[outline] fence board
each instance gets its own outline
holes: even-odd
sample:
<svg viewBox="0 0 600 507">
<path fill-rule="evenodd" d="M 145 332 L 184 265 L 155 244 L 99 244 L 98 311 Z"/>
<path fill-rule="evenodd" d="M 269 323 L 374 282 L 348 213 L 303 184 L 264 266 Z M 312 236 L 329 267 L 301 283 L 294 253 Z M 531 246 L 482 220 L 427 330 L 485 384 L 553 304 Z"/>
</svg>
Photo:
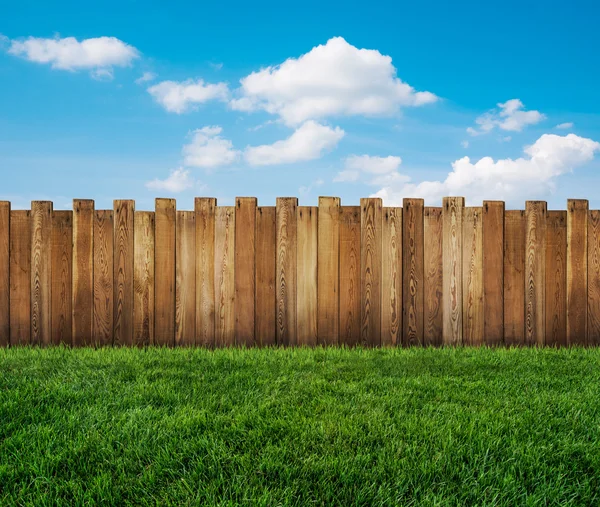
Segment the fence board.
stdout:
<svg viewBox="0 0 600 507">
<path fill-rule="evenodd" d="M 175 280 L 176 274 L 175 263 L 176 241 L 176 204 L 174 199 L 156 198 L 155 203 L 155 344 L 165 346 L 173 346 L 175 342 Z"/>
<path fill-rule="evenodd" d="M 88 345 L 92 342 L 93 326 L 93 275 L 94 269 L 93 246 L 94 200 L 73 199 L 73 298 L 72 309 L 73 313 L 72 326 L 73 346 L 80 346 Z"/>
<path fill-rule="evenodd" d="M 31 210 L 15 210 L 11 212 L 10 223 L 10 345 L 26 345 L 30 343 L 31 335 L 31 304 L 30 293 L 31 263 Z"/>
<path fill-rule="evenodd" d="M 566 346 L 566 241 L 566 211 L 547 211 L 546 247 L 545 308 L 545 318 L 546 344 L 554 346 Z"/>
<path fill-rule="evenodd" d="M 336 197 L 320 196 L 318 202 L 319 208 L 318 215 L 319 219 L 318 236 L 318 267 L 317 271 L 318 281 L 318 306 L 317 311 L 318 343 L 324 345 L 331 345 L 340 343 L 339 328 L 339 259 L 340 227 L 339 223 L 340 217 L 340 198 Z"/>
<path fill-rule="evenodd" d="M 525 212 L 521 210 L 506 210 L 505 214 L 504 237 L 504 342 L 506 346 L 517 345 L 523 345 L 524 341 L 525 325 L 524 315 L 525 299 Z"/>
<path fill-rule="evenodd" d="M 133 344 L 140 347 L 155 344 L 155 212 L 137 211 L 134 214 L 134 294 L 133 313 Z"/>
<path fill-rule="evenodd" d="M 443 287 L 442 226 L 442 207 L 424 207 L 424 330 L 423 345 L 428 346 L 438 346 L 442 344 L 443 336 L 443 303 L 442 299 Z"/>
<path fill-rule="evenodd" d="M 9 345 L 10 339 L 10 226 L 11 206 L 10 202 L 4 201 L 0 201 L 0 346 L 5 346 Z"/>
<path fill-rule="evenodd" d="M 215 221 L 216 198 L 195 198 L 196 228 L 196 344 L 205 347 L 214 347 L 215 343 Z"/>
<path fill-rule="evenodd" d="M 257 199 L 253 197 L 237 197 L 236 202 L 235 236 L 235 339 L 237 344 L 249 347 L 253 346 L 255 342 L 255 243 Z"/>
<path fill-rule="evenodd" d="M 504 288 L 503 284 L 504 278 L 503 270 L 504 266 L 503 254 L 504 246 L 504 227 L 505 205 L 503 201 L 483 201 L 482 231 L 483 259 L 483 306 L 484 326 L 483 335 L 486 345 L 496 346 L 503 343 L 504 335 L 504 304 L 503 299 Z"/>
<path fill-rule="evenodd" d="M 255 337 L 256 343 L 260 346 L 276 345 L 276 295 L 275 286 L 276 264 L 276 209 L 273 205 L 269 207 L 259 207 L 256 218 L 256 255 L 255 259 L 256 267 L 256 300 Z"/>
<path fill-rule="evenodd" d="M 235 206 L 222 206 L 215 209 L 215 311 L 215 346 L 219 347 L 235 345 L 235 317 L 234 313 L 235 303 L 234 263 L 235 239 Z"/>
<path fill-rule="evenodd" d="M 567 203 L 567 342 L 571 345 L 585 345 L 587 338 L 587 239 L 588 200 L 569 199 Z"/>
<path fill-rule="evenodd" d="M 195 271 L 195 238 L 196 234 L 195 219 L 195 211 L 177 211 L 176 249 L 176 281 L 175 344 L 179 346 L 195 346 L 195 326 L 196 322 L 195 307 L 196 282 Z"/>
<path fill-rule="evenodd" d="M 113 282 L 114 270 L 113 260 L 114 250 L 113 242 L 114 238 L 113 217 L 113 210 L 97 210 L 95 214 L 94 227 L 93 251 L 94 267 L 93 271 L 94 287 L 94 307 L 93 342 L 95 346 L 113 345 L 113 306 L 114 286 Z"/>
<path fill-rule="evenodd" d="M 525 289 L 525 345 L 543 345 L 545 337 L 545 318 L 544 314 L 545 304 L 544 298 L 545 260 L 546 203 L 542 201 L 527 201 L 525 213 L 526 219 L 526 226 Z"/>
<path fill-rule="evenodd" d="M 384 207 L 382 214 L 382 257 L 381 284 L 382 288 L 381 309 L 381 345 L 396 346 L 401 344 L 402 322 L 402 290 L 401 286 L 402 278 L 402 207 Z"/>
<path fill-rule="evenodd" d="M 297 243 L 298 247 L 297 260 L 297 340 L 299 345 L 315 346 L 317 342 L 317 274 L 318 251 L 317 247 L 318 235 L 318 207 L 297 206 Z"/>
<path fill-rule="evenodd" d="M 459 345 L 463 343 L 462 300 L 462 250 L 463 246 L 462 237 L 462 227 L 464 204 L 464 197 L 443 197 L 443 204 L 443 323 L 443 343 L 450 345 Z"/>
<path fill-rule="evenodd" d="M 600 345 L 600 210 L 589 210 L 588 217 L 587 261 L 588 270 L 587 297 L 588 314 L 587 319 L 587 345 Z"/>
<path fill-rule="evenodd" d="M 361 208 L 361 341 L 364 346 L 381 346 L 381 301 L 382 237 L 382 200 L 378 198 L 360 198 Z"/>
<path fill-rule="evenodd" d="M 72 276 L 73 254 L 73 211 L 54 211 L 52 218 L 51 249 L 52 278 L 51 293 L 51 343 L 58 344 L 72 345 Z"/>
<path fill-rule="evenodd" d="M 131 200 L 115 200 L 113 213 L 114 219 L 114 238 L 113 242 L 114 252 L 113 269 L 114 289 L 113 344 L 118 345 L 131 345 L 133 341 L 133 305 L 134 283 L 134 223 L 135 203 Z"/>
<path fill-rule="evenodd" d="M 463 233 L 462 242 L 463 246 L 462 257 L 463 264 L 462 269 L 462 280 L 463 344 L 468 345 L 481 345 L 483 341 L 484 322 L 483 303 L 483 270 L 482 207 L 466 207 L 463 211 Z"/>
<path fill-rule="evenodd" d="M 276 241 L 277 245 L 276 258 L 277 321 L 277 344 L 287 346 L 296 345 L 296 308 L 297 244 L 297 225 L 296 218 L 297 198 L 277 198 L 276 205 Z"/>
<path fill-rule="evenodd" d="M 403 250 L 402 271 L 402 304 L 403 308 L 402 327 L 402 345 L 407 346 L 413 346 L 422 345 L 424 333 L 424 205 L 423 199 L 412 199 L 404 198 L 403 202 L 402 239 Z"/>
<path fill-rule="evenodd" d="M 52 201 L 33 201 L 31 205 L 32 209 L 32 216 L 31 291 L 31 344 L 36 345 L 48 345 L 51 341 L 51 250 Z"/>
<path fill-rule="evenodd" d="M 360 219 L 361 215 L 360 206 L 340 206 L 339 235 L 340 252 L 339 259 L 339 289 L 340 293 L 339 306 L 339 343 L 354 347 L 360 343 L 361 323 L 360 318 L 361 310 L 360 287 L 360 237 L 361 233 L 360 226 Z"/>
</svg>

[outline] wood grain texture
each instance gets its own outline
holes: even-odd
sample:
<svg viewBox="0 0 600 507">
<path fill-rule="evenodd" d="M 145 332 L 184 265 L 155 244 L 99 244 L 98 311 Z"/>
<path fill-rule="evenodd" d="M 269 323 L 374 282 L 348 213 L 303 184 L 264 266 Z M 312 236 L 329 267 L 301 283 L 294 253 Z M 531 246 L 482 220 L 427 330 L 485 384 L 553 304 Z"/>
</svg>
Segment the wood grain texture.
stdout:
<svg viewBox="0 0 600 507">
<path fill-rule="evenodd" d="M 526 221 L 525 293 L 525 345 L 543 345 L 545 338 L 545 265 L 546 218 L 547 208 L 546 201 L 527 201 L 525 213 Z"/>
<path fill-rule="evenodd" d="M 483 207 L 465 207 L 463 211 L 463 232 L 462 243 L 463 247 L 462 258 L 463 265 L 462 270 L 462 280 L 463 344 L 468 345 L 483 345 L 484 339 L 483 270 L 483 254 L 482 221 Z"/>
<path fill-rule="evenodd" d="M 236 202 L 235 235 L 235 336 L 236 344 L 248 347 L 255 345 L 255 255 L 257 199 L 253 197 L 237 197 Z"/>
<path fill-rule="evenodd" d="M 296 325 L 296 313 L 297 239 L 297 198 L 283 198 L 276 199 L 276 282 L 277 304 L 277 345 L 292 346 L 297 344 Z"/>
<path fill-rule="evenodd" d="M 525 325 L 524 315 L 525 303 L 525 212 L 521 210 L 505 210 L 504 237 L 504 345 L 509 346 L 523 345 L 524 341 Z"/>
<path fill-rule="evenodd" d="M 31 301 L 30 296 L 31 264 L 31 212 L 27 210 L 12 210 L 10 221 L 10 346 L 29 344 L 31 335 Z"/>
<path fill-rule="evenodd" d="M 447 345 L 459 345 L 463 344 L 462 299 L 462 251 L 463 247 L 462 236 L 462 227 L 464 204 L 464 197 L 443 197 L 443 324 L 443 343 Z"/>
<path fill-rule="evenodd" d="M 156 198 L 155 203 L 155 344 L 163 346 L 173 346 L 175 342 L 175 282 L 176 274 L 175 263 L 176 241 L 176 203 L 174 199 Z"/>
<path fill-rule="evenodd" d="M 424 207 L 424 330 L 423 345 L 428 346 L 442 346 L 443 328 L 443 303 L 442 299 L 443 289 L 443 269 L 442 242 L 443 224 L 441 207 Z"/>
<path fill-rule="evenodd" d="M 32 215 L 31 266 L 31 345 L 49 345 L 51 341 L 51 239 L 53 203 L 48 201 L 32 201 L 31 206 Z"/>
<path fill-rule="evenodd" d="M 566 346 L 566 335 L 566 231 L 567 211 L 547 211 L 546 239 L 545 298 L 545 329 L 546 335 L 545 344 L 552 346 Z"/>
<path fill-rule="evenodd" d="M 396 346 L 402 343 L 402 231 L 402 207 L 383 207 L 382 214 L 382 259 L 381 282 L 382 289 L 381 306 L 381 346 Z"/>
<path fill-rule="evenodd" d="M 504 260 L 503 256 L 504 248 L 504 227 L 505 205 L 503 201 L 483 201 L 482 233 L 483 251 L 483 293 L 484 339 L 486 344 L 492 346 L 502 345 L 504 337 L 504 304 L 503 300 L 504 288 Z"/>
<path fill-rule="evenodd" d="M 231 346 L 235 344 L 235 281 L 234 265 L 235 259 L 234 255 L 235 249 L 235 206 L 222 206 L 215 209 L 215 280 L 214 284 L 215 290 L 215 347 Z"/>
<path fill-rule="evenodd" d="M 339 264 L 339 252 L 340 234 L 339 230 L 340 208 L 340 197 L 320 196 L 318 202 L 319 208 L 318 247 L 318 274 L 318 302 L 317 313 L 318 343 L 322 345 L 333 345 L 340 343 L 339 328 L 339 275 L 340 271 Z"/>
<path fill-rule="evenodd" d="M 72 280 L 73 242 L 73 211 L 54 211 L 52 218 L 51 253 L 52 257 L 51 314 L 51 343 L 56 344 L 72 345 Z"/>
<path fill-rule="evenodd" d="M 600 210 L 589 210 L 588 215 L 587 263 L 588 269 L 587 292 L 588 311 L 587 322 L 587 344 L 594 346 L 600 345 Z"/>
<path fill-rule="evenodd" d="M 297 206 L 297 243 L 298 247 L 297 258 L 297 341 L 299 345 L 317 346 L 317 273 L 318 251 L 317 245 L 318 237 L 318 207 Z"/>
<path fill-rule="evenodd" d="M 0 201 L 0 346 L 8 346 L 10 342 L 10 224 L 11 206 L 10 202 L 4 201 Z"/>
<path fill-rule="evenodd" d="M 403 203 L 403 216 L 402 225 L 403 235 L 402 239 L 403 251 L 402 271 L 403 287 L 402 303 L 403 311 L 402 324 L 403 328 L 402 339 L 403 346 L 415 346 L 422 345 L 424 333 L 424 215 L 424 199 L 412 199 L 404 198 Z"/>
<path fill-rule="evenodd" d="M 179 346 L 191 346 L 195 345 L 196 304 L 195 299 L 196 294 L 195 257 L 196 252 L 195 247 L 196 228 L 195 223 L 195 211 L 177 211 L 176 249 L 176 281 L 175 344 Z"/>
<path fill-rule="evenodd" d="M 155 212 L 137 211 L 134 214 L 134 267 L 133 338 L 133 344 L 139 347 L 155 344 Z"/>
<path fill-rule="evenodd" d="M 255 258 L 256 266 L 256 297 L 255 334 L 256 344 L 260 346 L 271 346 L 276 344 L 276 291 L 275 287 L 276 269 L 276 206 L 258 207 L 256 218 L 256 254 Z"/>
<path fill-rule="evenodd" d="M 113 344 L 119 346 L 133 344 L 133 305 L 134 283 L 134 223 L 135 203 L 131 200 L 115 200 L 113 213 L 114 221 L 114 237 L 113 244 L 114 250 L 113 273 L 114 285 Z"/>
<path fill-rule="evenodd" d="M 113 258 L 114 254 L 114 239 L 113 210 L 96 210 L 94 224 L 94 248 L 93 252 L 94 270 L 93 276 L 94 280 L 94 304 L 93 345 L 98 346 L 113 345 L 113 308 L 114 286 L 113 282 L 114 270 Z"/>
<path fill-rule="evenodd" d="M 74 346 L 90 345 L 92 341 L 93 329 L 93 284 L 94 262 L 93 254 L 94 250 L 93 243 L 95 205 L 93 200 L 83 200 L 73 199 L 73 298 L 72 309 L 73 313 L 72 324 L 72 338 Z"/>
<path fill-rule="evenodd" d="M 381 309 L 382 289 L 381 279 L 382 275 L 382 220 L 383 210 L 381 198 L 360 198 L 361 212 L 361 342 L 364 347 L 381 346 L 381 325 L 382 313 Z"/>
<path fill-rule="evenodd" d="M 567 266 L 566 270 L 567 276 L 567 344 L 572 345 L 585 345 L 587 341 L 587 325 L 588 291 L 587 282 L 588 270 L 587 263 L 588 257 L 587 253 L 588 247 L 587 241 L 588 225 L 588 211 L 589 205 L 587 200 L 575 199 L 568 199 L 567 206 Z"/>
<path fill-rule="evenodd" d="M 361 206 L 340 206 L 339 235 L 340 235 L 339 272 L 339 343 L 350 346 L 360 345 L 361 329 L 361 267 L 360 263 L 361 221 Z"/>
<path fill-rule="evenodd" d="M 195 198 L 196 230 L 196 345 L 211 348 L 215 345 L 215 221 L 216 198 Z"/>
</svg>

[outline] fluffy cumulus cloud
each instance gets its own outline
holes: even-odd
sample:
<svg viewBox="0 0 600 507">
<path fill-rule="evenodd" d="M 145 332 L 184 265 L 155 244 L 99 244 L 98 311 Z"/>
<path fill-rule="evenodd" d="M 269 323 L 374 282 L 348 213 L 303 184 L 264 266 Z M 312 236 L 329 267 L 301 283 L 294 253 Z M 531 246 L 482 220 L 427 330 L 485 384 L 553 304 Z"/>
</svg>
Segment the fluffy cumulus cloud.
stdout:
<svg viewBox="0 0 600 507">
<path fill-rule="evenodd" d="M 182 82 L 170 81 L 163 81 L 148 88 L 148 91 L 152 96 L 166 111 L 180 114 L 197 109 L 198 105 L 213 100 L 227 101 L 229 96 L 229 91 L 226 83 L 219 83 L 215 84 L 205 83 L 202 79 L 194 80 L 190 79 Z"/>
<path fill-rule="evenodd" d="M 490 132 L 497 127 L 501 130 L 519 132 L 523 130 L 526 126 L 536 124 L 542 121 L 546 116 L 538 111 L 532 110 L 524 110 L 524 104 L 518 99 L 511 99 L 504 103 L 497 104 L 497 109 L 491 110 L 480 116 L 475 121 L 477 128 L 468 127 L 467 131 L 470 135 L 475 136 L 485 134 Z"/>
<path fill-rule="evenodd" d="M 339 127 L 334 128 L 309 120 L 304 123 L 297 129 L 287 139 L 278 141 L 273 144 L 245 148 L 245 158 L 248 164 L 255 166 L 282 164 L 288 164 L 296 162 L 313 160 L 319 158 L 326 152 L 334 148 L 344 136 L 345 132 Z"/>
<path fill-rule="evenodd" d="M 183 147 L 184 165 L 188 167 L 195 167 L 207 169 L 214 169 L 218 167 L 233 164 L 240 156 L 240 152 L 234 149 L 231 141 L 220 136 L 222 132 L 222 128 L 218 126 L 209 126 L 195 130 L 192 134 L 191 142 Z"/>
<path fill-rule="evenodd" d="M 426 181 L 415 183 L 408 181 L 383 186 L 374 196 L 382 197 L 387 205 L 401 205 L 403 197 L 422 197 L 430 204 L 439 204 L 443 196 L 465 196 L 470 205 L 479 204 L 485 199 L 502 199 L 512 203 L 524 198 L 533 198 L 535 191 L 541 196 L 554 190 L 557 178 L 592 160 L 596 152 L 600 151 L 600 143 L 571 134 L 560 136 L 552 134 L 544 134 L 533 144 L 525 148 L 523 158 L 494 160 L 490 157 L 485 157 L 473 163 L 468 156 L 452 162 L 452 170 L 443 181 Z"/>
<path fill-rule="evenodd" d="M 364 155 L 351 155 L 345 159 L 344 169 L 337 174 L 333 181 L 336 182 L 350 182 L 359 180 L 361 174 L 369 177 L 368 183 L 375 185 L 384 185 L 395 184 L 408 181 L 407 177 L 399 173 L 398 170 L 402 162 L 401 158 L 396 156 L 390 156 L 384 157 Z"/>
<path fill-rule="evenodd" d="M 101 79 L 112 78 L 113 67 L 123 67 L 128 66 L 141 55 L 136 48 L 114 37 L 102 37 L 85 39 L 80 41 L 73 37 L 59 38 L 40 38 L 30 37 L 23 40 L 13 40 L 9 42 L 8 53 L 37 63 L 50 64 L 52 68 L 71 71 L 84 69 L 91 71 L 93 77 Z"/>
<path fill-rule="evenodd" d="M 172 193 L 178 193 L 193 187 L 195 183 L 194 179 L 190 175 L 190 171 L 183 168 L 179 168 L 171 171 L 170 176 L 163 180 L 155 179 L 146 183 L 146 187 L 150 190 L 163 190 Z"/>
<path fill-rule="evenodd" d="M 377 50 L 359 49 L 349 44 L 342 37 L 335 37 L 298 58 L 290 58 L 278 66 L 271 66 L 253 73 L 242 79 L 238 96 L 229 103 L 233 109 L 243 111 L 263 110 L 280 117 L 287 125 L 296 126 L 310 119 L 320 119 L 333 116 L 363 115 L 372 116 L 393 114 L 401 106 L 419 106 L 436 101 L 437 97 L 430 92 L 418 91 L 398 78 L 390 56 L 383 55 Z"/>
</svg>

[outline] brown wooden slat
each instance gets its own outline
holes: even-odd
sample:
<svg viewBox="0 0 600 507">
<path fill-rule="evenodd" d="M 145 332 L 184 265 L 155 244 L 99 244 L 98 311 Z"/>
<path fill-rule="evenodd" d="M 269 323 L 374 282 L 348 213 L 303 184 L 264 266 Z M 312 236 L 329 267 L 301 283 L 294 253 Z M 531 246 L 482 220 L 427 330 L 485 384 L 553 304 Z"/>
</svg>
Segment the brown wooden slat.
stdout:
<svg viewBox="0 0 600 507">
<path fill-rule="evenodd" d="M 572 345 L 585 345 L 587 341 L 587 312 L 588 302 L 587 273 L 588 247 L 587 243 L 588 223 L 588 201 L 580 199 L 569 199 L 567 203 L 567 332 L 567 344 Z"/>
<path fill-rule="evenodd" d="M 487 345 L 494 346 L 502 344 L 504 340 L 504 303 L 503 299 L 504 287 L 504 260 L 503 256 L 504 246 L 504 227 L 505 205 L 503 201 L 483 201 L 482 235 L 483 249 L 483 290 L 484 340 Z"/>
<path fill-rule="evenodd" d="M 237 197 L 236 202 L 235 235 L 235 334 L 236 344 L 250 347 L 255 344 L 255 255 L 257 199 L 253 197 Z"/>
<path fill-rule="evenodd" d="M 262 346 L 276 345 L 276 295 L 275 286 L 276 264 L 276 209 L 273 205 L 268 207 L 258 207 L 256 221 L 256 254 L 255 258 L 256 266 L 256 298 L 255 337 L 257 345 Z"/>
<path fill-rule="evenodd" d="M 462 274 L 462 288 L 463 302 L 462 307 L 463 317 L 463 344 L 468 345 L 480 345 L 484 343 L 483 294 L 483 253 L 482 230 L 482 207 L 465 207 L 463 213 L 463 235 L 462 242 L 463 248 L 462 257 L 463 261 Z"/>
<path fill-rule="evenodd" d="M 547 204 L 543 201 L 527 201 L 525 213 L 526 221 L 525 291 L 525 345 L 543 345 L 545 338 L 545 293 L 544 289 L 545 271 L 545 237 Z"/>
<path fill-rule="evenodd" d="M 214 347 L 215 343 L 215 221 L 216 198 L 195 198 L 196 227 L 196 344 L 205 347 Z"/>
<path fill-rule="evenodd" d="M 277 246 L 276 275 L 277 307 L 277 345 L 292 346 L 297 344 L 296 327 L 296 302 L 297 250 L 297 223 L 296 218 L 297 198 L 277 198 L 276 205 L 276 242 Z"/>
<path fill-rule="evenodd" d="M 54 211 L 52 218 L 52 235 L 51 239 L 52 271 L 51 302 L 51 343 L 56 344 L 72 345 L 72 275 L 73 253 L 73 211 Z"/>
<path fill-rule="evenodd" d="M 93 342 L 95 346 L 113 345 L 113 309 L 114 287 L 113 281 L 114 271 L 113 257 L 114 253 L 114 241 L 113 210 L 97 210 L 95 214 L 94 226 L 93 253 L 94 271 L 93 275 L 94 281 L 94 307 Z"/>
<path fill-rule="evenodd" d="M 195 271 L 195 238 L 196 234 L 195 219 L 195 211 L 178 211 L 177 216 L 176 249 L 176 308 L 175 319 L 176 323 L 175 336 L 175 343 L 179 346 L 195 346 L 195 326 L 196 322 L 195 307 L 196 282 Z"/>
<path fill-rule="evenodd" d="M 567 211 L 547 211 L 546 239 L 545 300 L 545 319 L 546 345 L 557 346 L 566 346 L 566 335 L 566 231 Z"/>
<path fill-rule="evenodd" d="M 134 223 L 135 203 L 131 200 L 115 200 L 113 213 L 114 219 L 114 239 L 113 243 L 114 249 L 114 286 L 114 294 L 113 341 L 114 345 L 131 345 L 133 341 L 133 305 L 134 283 Z"/>
<path fill-rule="evenodd" d="M 361 215 L 360 206 L 341 206 L 340 210 L 339 231 L 340 243 L 339 266 L 339 289 L 340 293 L 339 304 L 339 330 L 340 344 L 354 346 L 360 344 L 361 322 L 361 314 L 360 241 L 360 220 Z"/>
<path fill-rule="evenodd" d="M 215 280 L 214 284 L 215 290 L 215 347 L 231 346 L 235 344 L 235 317 L 234 312 L 235 306 L 234 259 L 235 245 L 235 206 L 221 206 L 215 208 Z"/>
<path fill-rule="evenodd" d="M 525 323 L 524 319 L 525 297 L 525 214 L 524 210 L 505 210 L 504 237 L 504 343 L 508 346 L 524 345 L 524 329 Z"/>
<path fill-rule="evenodd" d="M 0 201 L 0 346 L 8 346 L 10 341 L 10 224 L 11 206 L 10 202 L 4 201 Z"/>
<path fill-rule="evenodd" d="M 382 200 L 378 198 L 361 198 L 360 202 L 361 208 L 361 343 L 365 346 L 381 346 L 381 294 L 382 286 L 381 282 L 382 260 Z"/>
<path fill-rule="evenodd" d="M 30 293 L 31 263 L 31 210 L 12 210 L 10 224 L 10 342 L 12 346 L 29 344 L 31 336 L 31 304 Z"/>
<path fill-rule="evenodd" d="M 382 262 L 381 283 L 382 287 L 381 310 L 381 344 L 385 346 L 398 346 L 402 341 L 402 246 L 402 207 L 384 207 L 382 213 Z"/>
<path fill-rule="evenodd" d="M 134 214 L 134 276 L 133 331 L 133 344 L 137 346 L 146 346 L 155 344 L 155 284 L 154 280 L 155 274 L 155 212 L 137 211 Z"/>
<path fill-rule="evenodd" d="M 464 203 L 464 197 L 443 197 L 443 323 L 443 343 L 449 345 L 459 345 L 463 343 L 462 300 L 462 250 L 463 246 L 462 237 L 462 226 Z"/>
<path fill-rule="evenodd" d="M 51 343 L 51 248 L 52 214 L 53 203 L 48 201 L 33 201 L 31 205 L 32 209 L 31 272 L 31 345 L 47 345 Z"/>
<path fill-rule="evenodd" d="M 587 345 L 600 346 L 600 210 L 589 210 L 588 217 L 587 259 L 588 274 L 587 287 L 587 300 L 588 304 L 587 327 Z"/>
<path fill-rule="evenodd" d="M 173 346 L 175 342 L 175 282 L 176 220 L 176 203 L 174 199 L 156 198 L 155 203 L 155 344 L 165 346 Z"/>
<path fill-rule="evenodd" d="M 407 346 L 417 346 L 423 344 L 424 328 L 424 215 L 424 199 L 404 199 L 403 201 L 403 216 L 402 225 L 403 235 L 402 240 L 403 250 L 402 273 L 403 287 L 402 303 L 403 311 L 402 324 L 403 328 L 402 345 Z"/>
<path fill-rule="evenodd" d="M 72 326 L 73 346 L 79 346 L 90 345 L 92 341 L 93 329 L 93 284 L 94 262 L 93 254 L 94 250 L 93 243 L 94 219 L 94 200 L 82 200 L 74 199 L 73 204 L 73 300 L 72 309 L 73 313 Z"/>
<path fill-rule="evenodd" d="M 317 342 L 317 265 L 318 253 L 317 245 L 318 237 L 318 207 L 297 206 L 297 243 L 298 247 L 297 258 L 297 340 L 299 345 L 315 346 Z"/>
<path fill-rule="evenodd" d="M 443 282 L 442 231 L 442 207 L 424 207 L 424 342 L 424 346 L 442 346 L 443 328 L 443 308 L 442 304 Z"/>
</svg>

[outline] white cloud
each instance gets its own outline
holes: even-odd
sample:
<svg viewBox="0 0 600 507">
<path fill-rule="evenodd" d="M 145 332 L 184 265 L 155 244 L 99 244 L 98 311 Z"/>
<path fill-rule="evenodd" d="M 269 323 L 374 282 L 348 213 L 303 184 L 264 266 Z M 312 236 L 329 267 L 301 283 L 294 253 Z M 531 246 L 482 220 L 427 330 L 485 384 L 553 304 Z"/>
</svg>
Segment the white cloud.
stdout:
<svg viewBox="0 0 600 507">
<path fill-rule="evenodd" d="M 24 40 L 12 40 L 7 53 L 38 63 L 50 64 L 52 68 L 73 71 L 84 69 L 92 70 L 92 77 L 100 76 L 106 79 L 109 75 L 112 79 L 112 68 L 129 66 L 140 54 L 136 48 L 114 37 L 102 37 L 86 39 L 79 41 L 75 37 L 59 38 L 40 38 L 30 37 Z"/>
<path fill-rule="evenodd" d="M 564 122 L 566 123 L 562 123 L 555 126 L 556 129 L 569 129 L 573 128 L 574 125 L 573 122 Z"/>
<path fill-rule="evenodd" d="M 230 106 L 236 110 L 245 111 L 264 110 L 271 114 L 280 116 L 287 125 L 296 126 L 309 119 L 321 119 L 333 116 L 365 115 L 369 116 L 392 115 L 402 106 L 418 106 L 436 101 L 437 97 L 429 92 L 418 92 L 398 78 L 390 56 L 383 55 L 377 50 L 359 49 L 349 44 L 342 37 L 335 37 L 298 58 L 289 58 L 280 65 L 267 67 L 251 74 L 241 80 L 241 87 L 238 91 L 238 98 L 231 101 Z"/>
<path fill-rule="evenodd" d="M 287 139 L 278 141 L 271 145 L 264 145 L 253 147 L 247 147 L 245 151 L 245 158 L 248 163 L 253 166 L 281 164 L 286 164 L 320 158 L 324 152 L 333 149 L 344 136 L 345 132 L 339 126 L 334 129 L 311 120 L 304 123 Z"/>
<path fill-rule="evenodd" d="M 208 169 L 213 169 L 221 166 L 228 165 L 239 159 L 240 152 L 234 149 L 231 141 L 220 137 L 223 128 L 216 126 L 208 126 L 195 130 L 193 133 L 191 142 L 183 147 L 184 161 L 184 165 L 190 167 L 198 167 Z"/>
<path fill-rule="evenodd" d="M 190 171 L 183 168 L 179 168 L 171 171 L 169 177 L 163 180 L 155 179 L 146 183 L 146 187 L 151 190 L 163 190 L 174 193 L 178 193 L 193 187 L 195 183 L 193 179 L 190 176 Z"/>
<path fill-rule="evenodd" d="M 461 146 L 466 149 L 467 148 L 469 147 L 469 142 L 468 140 L 464 140 L 461 142 Z"/>
<path fill-rule="evenodd" d="M 368 174 L 373 176 L 369 183 L 376 185 L 382 185 L 396 183 L 403 181 L 408 181 L 407 177 L 398 173 L 398 169 L 402 162 L 401 158 L 396 156 L 389 156 L 385 157 L 364 155 L 350 155 L 345 159 L 344 170 L 340 171 L 333 180 L 335 182 L 348 182 L 357 181 L 361 174 Z"/>
<path fill-rule="evenodd" d="M 102 68 L 98 68 L 100 69 L 95 69 L 91 71 L 90 72 L 91 77 L 96 80 L 101 81 L 109 81 L 113 79 L 114 78 L 114 74 L 112 70 L 113 69 Z"/>
<path fill-rule="evenodd" d="M 146 71 L 139 78 L 135 80 L 135 83 L 139 85 L 148 82 L 153 81 L 157 76 L 156 74 L 152 72 Z"/>
<path fill-rule="evenodd" d="M 403 197 L 421 197 L 431 204 L 440 203 L 443 196 L 465 196 L 468 203 L 478 204 L 485 199 L 501 199 L 515 203 L 521 200 L 545 195 L 554 190 L 557 178 L 592 160 L 596 152 L 600 151 L 600 143 L 571 134 L 564 136 L 544 134 L 532 145 L 524 149 L 524 156 L 517 159 L 503 159 L 495 161 L 490 157 L 485 157 L 473 163 L 468 156 L 452 162 L 452 170 L 443 181 L 425 181 L 418 183 L 407 182 L 396 185 L 391 184 L 382 187 L 374 196 L 382 197 L 388 205 L 401 205 Z"/>
<path fill-rule="evenodd" d="M 195 80 L 190 79 L 182 82 L 168 81 L 164 81 L 148 88 L 148 91 L 158 103 L 164 107 L 169 112 L 173 112 L 179 114 L 194 110 L 201 104 L 213 100 L 227 101 L 229 93 L 227 83 L 208 84 L 201 79 Z"/>
<path fill-rule="evenodd" d="M 478 117 L 475 121 L 478 128 L 467 127 L 467 132 L 472 136 L 476 136 L 488 133 L 497 127 L 505 131 L 521 132 L 527 125 L 537 124 L 547 117 L 538 111 L 533 110 L 525 111 L 523 103 L 518 99 L 511 99 L 504 103 L 497 103 L 498 109 L 491 110 Z"/>
<path fill-rule="evenodd" d="M 360 174 L 359 170 L 343 170 L 338 172 L 336 176 L 333 178 L 333 182 L 353 182 L 358 181 Z"/>
</svg>

